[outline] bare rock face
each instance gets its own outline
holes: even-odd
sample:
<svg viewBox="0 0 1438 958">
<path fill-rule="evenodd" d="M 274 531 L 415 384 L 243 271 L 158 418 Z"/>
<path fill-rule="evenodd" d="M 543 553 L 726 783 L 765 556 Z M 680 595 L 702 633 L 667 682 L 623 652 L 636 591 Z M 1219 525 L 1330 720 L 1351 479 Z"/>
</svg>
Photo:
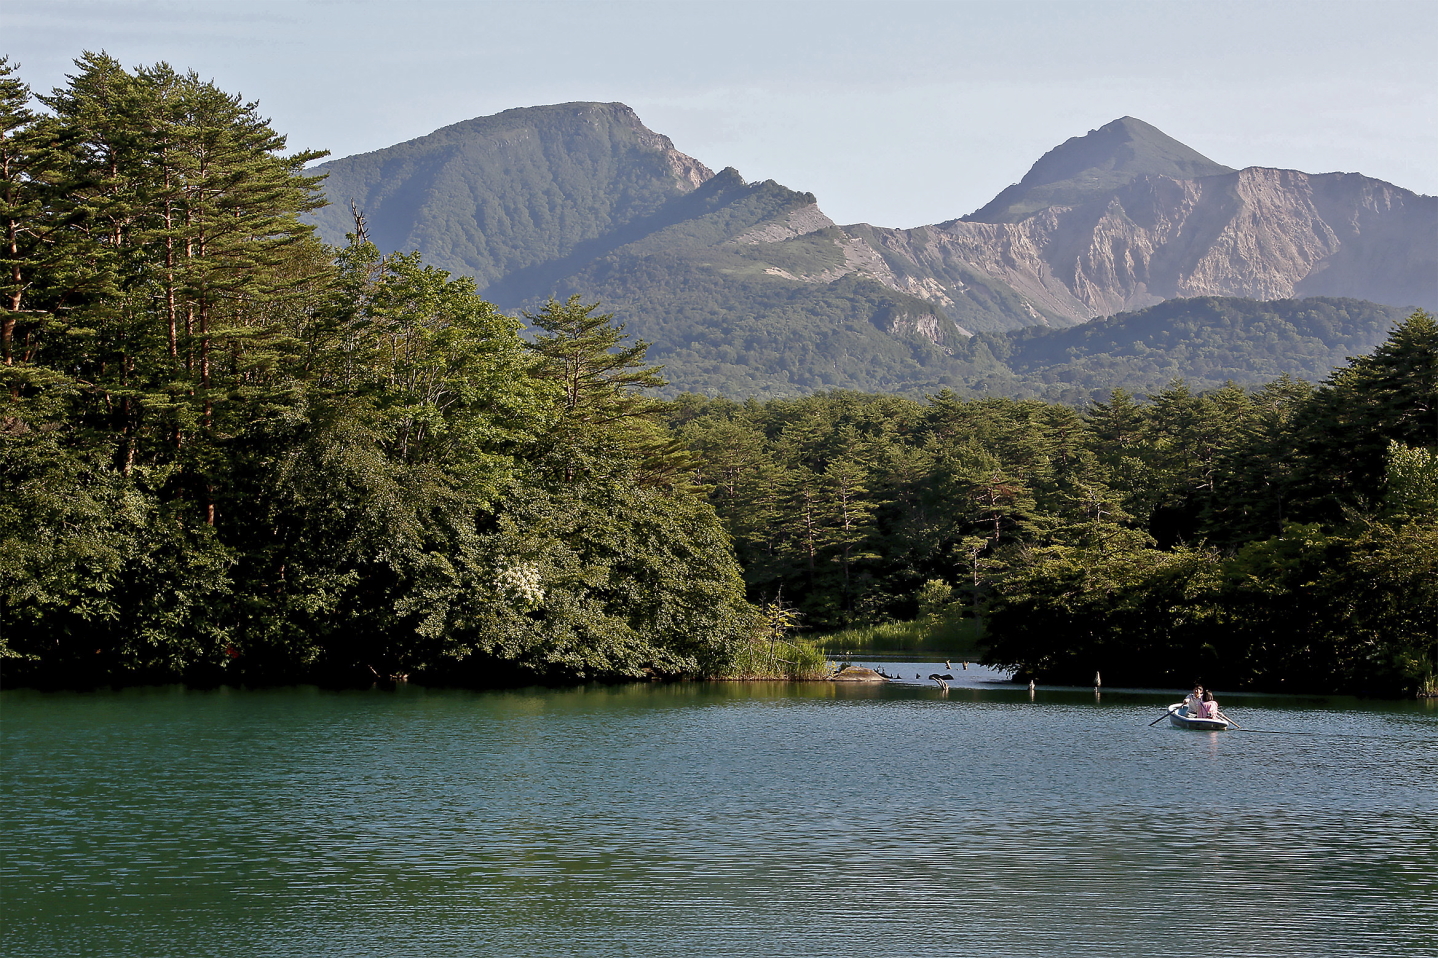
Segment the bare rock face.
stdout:
<svg viewBox="0 0 1438 958">
<path fill-rule="evenodd" d="M 733 242 L 743 245 L 755 245 L 781 242 L 837 225 L 821 211 L 816 203 L 811 203 L 791 211 L 782 218 L 765 222 L 735 237 Z"/>
<path fill-rule="evenodd" d="M 893 288 L 947 306 L 965 293 L 965 270 L 1009 286 L 1037 311 L 1075 323 L 1180 297 L 1237 296 L 1264 300 L 1308 296 L 1341 296 L 1399 305 L 1438 306 L 1438 201 L 1360 174 L 1314 174 L 1258 167 L 1188 180 L 1149 175 L 1078 205 L 1046 208 L 1008 224 L 958 221 L 910 230 L 863 229 L 862 236 L 882 251 L 883 267 L 863 270 Z"/>
<path fill-rule="evenodd" d="M 955 323 L 959 332 L 1039 325 L 1071 325 L 1176 298 L 1230 296 L 1267 300 L 1314 296 L 1340 296 L 1399 306 L 1438 308 L 1438 200 L 1357 173 L 1314 174 L 1256 167 L 1236 171 L 1219 165 L 1134 118 L 1124 118 L 1060 146 L 1040 160 L 1026 177 L 972 216 L 906 231 L 858 224 L 835 231 L 843 263 L 802 277 L 777 269 L 771 274 L 806 283 L 829 283 L 856 274 L 928 303 Z M 833 226 L 815 204 L 751 230 L 737 241 L 760 247 Z M 943 333 L 935 323 L 897 317 L 886 326 L 894 334 L 918 335 L 943 346 Z"/>
<path fill-rule="evenodd" d="M 696 189 L 714 176 L 714 172 L 698 160 L 677 150 L 668 136 L 654 132 L 646 127 L 636 113 L 625 104 L 613 104 L 614 113 L 634 131 L 636 144 L 641 148 L 659 153 L 681 189 L 686 192 Z"/>
<path fill-rule="evenodd" d="M 1041 158 L 1023 179 L 969 217 L 911 230 L 885 229 L 862 224 L 843 228 L 843 266 L 808 281 L 831 281 L 848 274 L 863 275 L 906 295 L 926 300 L 955 321 L 979 329 L 1075 324 L 1179 297 L 1234 296 L 1264 300 L 1322 295 L 1347 297 L 1400 306 L 1438 307 L 1438 200 L 1356 173 L 1315 174 L 1255 167 L 1237 171 L 1212 161 L 1143 122 L 1128 116 L 1065 142 Z"/>
</svg>

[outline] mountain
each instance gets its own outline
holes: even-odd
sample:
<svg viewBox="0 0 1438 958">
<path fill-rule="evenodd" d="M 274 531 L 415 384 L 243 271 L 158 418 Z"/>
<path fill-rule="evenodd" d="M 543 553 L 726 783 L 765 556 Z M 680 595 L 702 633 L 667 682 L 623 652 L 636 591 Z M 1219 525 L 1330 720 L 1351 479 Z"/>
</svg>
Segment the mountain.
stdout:
<svg viewBox="0 0 1438 958">
<path fill-rule="evenodd" d="M 420 250 L 432 265 L 473 276 L 482 289 L 518 271 L 563 260 L 585 244 L 623 236 L 656 216 L 668 201 L 691 192 L 715 174 L 701 163 L 675 150 L 670 139 L 645 128 L 631 109 L 622 104 L 574 103 L 504 111 L 497 115 L 469 120 L 376 152 L 336 160 L 315 168 L 326 175 L 325 190 L 331 204 L 314 215 L 322 236 L 336 244 L 353 228 L 351 202 L 364 212 L 370 237 L 383 250 Z"/>
<path fill-rule="evenodd" d="M 961 382 L 972 373 L 970 336 L 1040 327 L 1060 329 L 1179 298 L 1228 297 L 1274 300 L 1316 296 L 1353 298 L 1398 306 L 1438 307 L 1438 201 L 1356 173 L 1313 174 L 1262 168 L 1230 170 L 1131 116 L 1117 120 L 1046 153 L 1021 181 L 969 216 L 911 230 L 833 223 L 811 195 L 770 182 L 748 183 L 732 168 L 715 173 L 642 124 L 624 104 L 573 103 L 513 110 L 467 121 L 388 149 L 322 164 L 332 205 L 315 216 L 323 237 L 337 243 L 352 226 L 350 202 L 364 212 L 370 237 L 385 250 L 418 249 L 434 265 L 474 276 L 487 297 L 511 311 L 575 293 L 601 302 L 646 341 L 675 388 L 765 397 L 839 387 L 908 393 Z"/>
<path fill-rule="evenodd" d="M 1056 206 L 1071 206 L 1126 185 L 1145 175 L 1189 179 L 1234 172 L 1231 168 L 1216 163 L 1141 120 L 1125 116 L 1081 137 L 1073 137 L 1041 157 L 1020 182 L 1002 191 L 993 201 L 963 220 L 985 223 L 1015 222 L 1026 214 Z"/>
<path fill-rule="evenodd" d="M 1309 174 L 1258 167 L 1186 180 L 1148 174 L 1072 205 L 1049 207 L 1011 222 L 994 223 L 960 220 L 913 230 L 886 230 L 865 226 L 848 228 L 881 255 L 896 282 L 929 284 L 926 297 L 942 305 L 973 271 L 1005 284 L 1052 324 L 1071 324 L 1180 297 L 1227 296 L 1268 299 L 1321 295 L 1357 298 L 1393 305 L 1433 306 L 1438 299 L 1438 201 L 1356 173 Z"/>
</svg>

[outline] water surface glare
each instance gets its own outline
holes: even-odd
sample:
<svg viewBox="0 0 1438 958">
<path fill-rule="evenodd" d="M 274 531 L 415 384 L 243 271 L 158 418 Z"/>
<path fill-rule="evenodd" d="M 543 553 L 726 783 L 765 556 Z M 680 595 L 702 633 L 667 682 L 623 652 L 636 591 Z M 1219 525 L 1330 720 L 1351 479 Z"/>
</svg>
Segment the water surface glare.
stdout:
<svg viewBox="0 0 1438 958">
<path fill-rule="evenodd" d="M 747 956 L 1162 956 L 1181 955 L 1433 958 L 1438 947 L 1438 710 L 1415 702 L 1229 697 L 1224 709 L 1247 726 L 1285 734 L 1196 733 L 1148 725 L 1177 694 L 1003 688 L 974 666 L 946 697 L 920 681 L 874 689 L 821 685 L 706 683 L 484 693 L 407 687 L 386 691 L 148 689 L 83 694 L 12 691 L 0 694 L 0 920 L 0 952 L 8 956 Z M 933 671 L 911 663 L 890 667 L 902 675 Z"/>
</svg>

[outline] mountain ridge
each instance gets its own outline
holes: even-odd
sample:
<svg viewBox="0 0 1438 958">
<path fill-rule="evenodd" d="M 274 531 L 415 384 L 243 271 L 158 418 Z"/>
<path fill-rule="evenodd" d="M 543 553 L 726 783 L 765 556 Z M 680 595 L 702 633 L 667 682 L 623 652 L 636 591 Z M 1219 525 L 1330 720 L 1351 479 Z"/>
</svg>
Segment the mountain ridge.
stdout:
<svg viewBox="0 0 1438 958">
<path fill-rule="evenodd" d="M 513 271 L 569 254 L 574 246 L 653 213 L 666 200 L 698 188 L 715 175 L 706 165 L 674 149 L 671 139 L 646 128 L 631 108 L 621 103 L 570 103 L 514 109 L 454 124 L 388 148 L 321 164 L 311 170 L 326 175 L 325 190 L 332 204 L 313 216 L 323 238 L 337 244 L 352 227 L 349 200 L 363 208 L 371 238 L 385 250 L 418 249 L 436 266 L 474 276 L 482 288 Z M 447 195 L 450 201 L 438 205 L 431 201 L 436 194 Z"/>
<path fill-rule="evenodd" d="M 507 310 L 532 308 L 551 296 L 597 299 L 644 340 L 680 388 L 778 391 L 942 380 L 966 340 L 977 333 L 1040 327 L 1063 328 L 1177 298 L 1242 296 L 1262 301 L 1311 296 L 1358 298 L 1398 306 L 1438 307 L 1438 201 L 1359 174 L 1314 174 L 1257 167 L 1236 170 L 1216 163 L 1140 120 L 1126 116 L 1064 143 L 1039 158 L 1023 179 L 972 215 L 908 230 L 833 222 L 812 195 L 768 180 L 750 184 L 732 167 L 716 173 L 649 128 L 623 103 L 570 103 L 511 110 L 458 123 L 401 145 L 320 165 L 333 206 L 314 217 L 325 239 L 338 243 L 350 226 L 349 199 L 365 212 L 371 238 L 385 251 L 417 249 L 435 266 L 474 276 L 485 295 Z"/>
</svg>

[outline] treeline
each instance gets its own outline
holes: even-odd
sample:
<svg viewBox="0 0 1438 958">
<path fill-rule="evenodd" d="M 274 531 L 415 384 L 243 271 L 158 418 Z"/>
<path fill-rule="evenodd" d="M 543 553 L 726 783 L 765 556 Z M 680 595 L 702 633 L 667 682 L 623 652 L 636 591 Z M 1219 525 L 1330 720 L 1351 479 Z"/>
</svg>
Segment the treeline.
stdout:
<svg viewBox="0 0 1438 958">
<path fill-rule="evenodd" d="M 361 216 L 347 249 L 324 248 L 299 217 L 319 204 L 317 184 L 302 168 L 321 153 L 292 153 L 252 105 L 164 64 L 129 71 L 106 55 L 85 54 L 65 87 L 35 98 L 8 62 L 0 61 L 0 216 L 5 224 L 0 476 L 0 651 L 6 683 L 348 679 L 409 674 L 475 682 L 724 673 L 763 626 L 748 602 L 726 535 L 640 393 L 659 380 L 609 319 L 581 302 L 552 303 L 529 319 L 539 334 L 527 344 L 517 323 L 477 296 L 473 285 L 404 255 L 382 256 L 367 240 Z"/>
<path fill-rule="evenodd" d="M 670 404 L 670 421 L 701 461 L 699 475 L 734 538 L 752 600 L 789 602 L 817 632 L 882 618 L 907 619 L 944 596 L 952 613 L 976 616 L 984 624 L 991 663 L 1049 681 L 1087 683 L 1098 670 L 1108 683 L 1187 684 L 1196 677 L 1225 688 L 1293 688 L 1397 693 L 1431 685 L 1438 660 L 1438 326 L 1420 311 L 1398 324 L 1377 351 L 1338 370 L 1319 388 L 1285 377 L 1252 392 L 1234 386 L 1198 394 L 1177 382 L 1142 403 L 1120 390 L 1084 411 L 1034 400 L 963 400 L 944 392 L 925 401 L 841 392 L 763 403 L 683 397 Z"/>
</svg>

